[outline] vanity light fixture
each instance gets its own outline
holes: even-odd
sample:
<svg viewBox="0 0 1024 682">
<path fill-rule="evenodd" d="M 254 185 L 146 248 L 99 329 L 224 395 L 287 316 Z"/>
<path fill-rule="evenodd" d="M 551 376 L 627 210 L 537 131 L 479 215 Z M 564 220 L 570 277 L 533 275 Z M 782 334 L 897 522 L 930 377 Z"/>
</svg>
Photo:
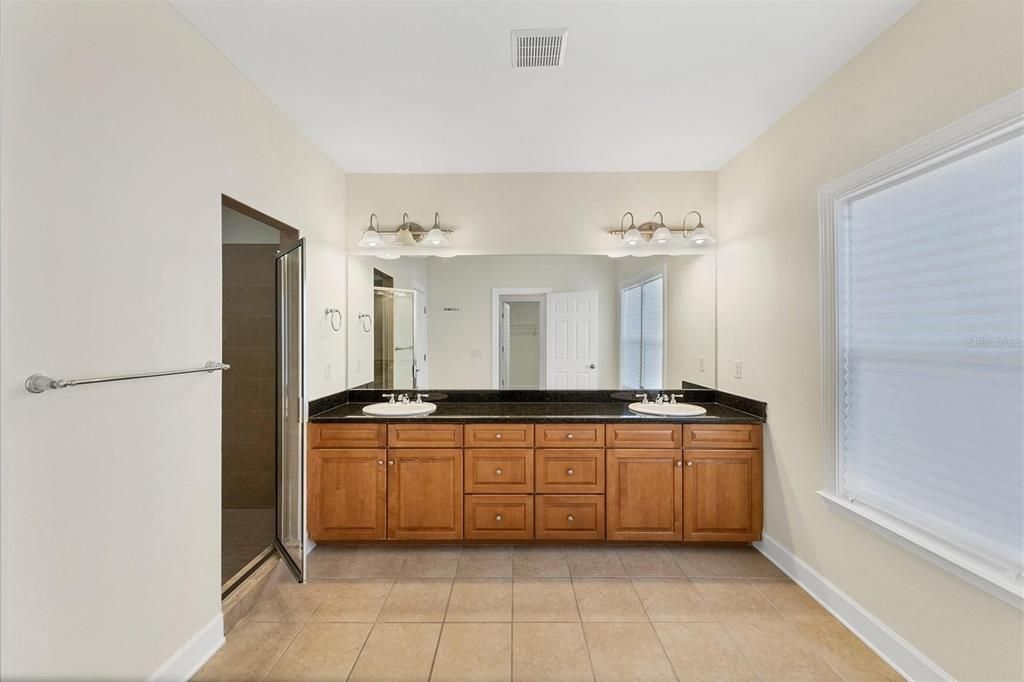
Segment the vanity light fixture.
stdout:
<svg viewBox="0 0 1024 682">
<path fill-rule="evenodd" d="M 449 237 L 452 233 L 453 229 L 440 226 L 439 219 L 439 213 L 435 213 L 435 220 L 433 226 L 428 229 L 417 223 L 410 220 L 407 213 L 403 213 L 402 223 L 393 229 L 381 229 L 376 214 L 371 214 L 370 225 L 366 228 L 357 244 L 358 247 L 376 249 L 386 247 L 413 247 L 420 246 L 436 248 L 451 246 Z"/>
<path fill-rule="evenodd" d="M 620 221 L 620 228 L 619 232 L 622 236 L 623 240 L 627 246 L 635 246 L 640 244 L 644 240 L 640 232 L 635 225 L 633 215 L 631 212 L 627 211 L 622 217 Z M 630 216 L 630 227 L 623 232 L 623 226 L 626 215 Z"/>
<path fill-rule="evenodd" d="M 708 230 L 703 226 L 701 214 L 697 211 L 689 211 L 683 218 L 683 233 L 685 238 L 689 241 L 699 246 L 704 245 L 710 245 L 716 243 Z M 687 230 L 685 226 L 686 220 L 690 214 L 696 214 L 698 218 L 698 224 L 691 230 Z"/>
<path fill-rule="evenodd" d="M 655 211 L 655 219 L 644 223 L 639 226 L 635 226 L 632 212 L 628 211 L 622 216 L 619 229 L 609 231 L 610 235 L 620 238 L 626 246 L 633 247 L 640 245 L 646 240 L 658 245 L 668 245 L 677 234 L 693 245 L 700 246 L 713 244 L 715 241 L 703 224 L 701 214 L 697 211 L 691 211 L 684 215 L 683 223 L 679 228 L 665 226 L 662 211 Z M 698 222 L 697 226 L 689 229 L 686 225 L 686 220 L 692 214 L 697 215 Z M 626 215 L 630 220 L 630 226 L 626 229 L 625 224 Z"/>
<path fill-rule="evenodd" d="M 384 241 L 379 232 L 379 220 L 375 214 L 371 213 L 369 225 L 363 233 L 357 245 L 366 248 L 379 248 L 385 245 Z M 375 218 L 377 222 L 376 228 L 374 225 Z"/>
</svg>

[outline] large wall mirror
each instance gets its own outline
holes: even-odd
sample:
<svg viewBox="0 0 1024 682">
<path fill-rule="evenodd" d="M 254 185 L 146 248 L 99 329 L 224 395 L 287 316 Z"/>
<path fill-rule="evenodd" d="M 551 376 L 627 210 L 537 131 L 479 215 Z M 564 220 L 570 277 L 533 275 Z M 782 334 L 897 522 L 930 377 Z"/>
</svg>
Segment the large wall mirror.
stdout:
<svg viewBox="0 0 1024 682">
<path fill-rule="evenodd" d="M 712 254 L 613 258 L 595 255 L 530 255 L 380 258 L 371 256 L 350 256 L 348 274 L 348 387 L 407 390 L 480 389 L 534 390 L 539 389 L 677 389 L 685 382 L 712 387 L 716 386 L 716 257 Z"/>
</svg>

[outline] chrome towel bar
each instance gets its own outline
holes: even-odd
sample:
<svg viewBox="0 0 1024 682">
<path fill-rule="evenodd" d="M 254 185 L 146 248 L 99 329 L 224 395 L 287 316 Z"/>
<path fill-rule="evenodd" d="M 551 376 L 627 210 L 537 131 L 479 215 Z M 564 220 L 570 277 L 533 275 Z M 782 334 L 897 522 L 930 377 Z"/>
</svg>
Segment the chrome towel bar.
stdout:
<svg viewBox="0 0 1024 682">
<path fill-rule="evenodd" d="M 36 394 L 52 389 L 62 389 L 68 387 L 80 385 L 112 382 L 145 378 L 204 372 L 224 371 L 230 369 L 230 365 L 221 362 L 209 361 L 203 366 L 196 368 L 163 371 L 83 379 L 56 379 L 40 374 L 33 374 L 25 380 L 25 387 L 28 392 Z"/>
</svg>

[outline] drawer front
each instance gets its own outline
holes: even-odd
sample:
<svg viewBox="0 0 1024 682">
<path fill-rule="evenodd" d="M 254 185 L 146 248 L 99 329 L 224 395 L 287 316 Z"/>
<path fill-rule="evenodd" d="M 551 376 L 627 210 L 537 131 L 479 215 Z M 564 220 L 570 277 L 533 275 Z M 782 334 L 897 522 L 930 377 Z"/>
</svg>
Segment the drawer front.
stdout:
<svg viewBox="0 0 1024 682">
<path fill-rule="evenodd" d="M 496 539 L 523 540 L 534 539 L 534 497 L 530 495 L 466 495 L 464 514 L 464 537 L 468 539 Z"/>
<path fill-rule="evenodd" d="M 685 426 L 683 447 L 688 448 L 717 449 L 760 449 L 762 445 L 762 424 L 732 424 L 710 425 L 696 424 Z"/>
<path fill-rule="evenodd" d="M 370 423 L 338 424 L 329 423 L 309 424 L 309 448 L 381 448 L 385 446 L 385 424 Z"/>
<path fill-rule="evenodd" d="M 411 424 L 389 424 L 387 428 L 388 448 L 395 448 L 410 447 L 417 448 L 443 448 L 462 447 L 463 439 L 463 427 L 459 424 Z"/>
<path fill-rule="evenodd" d="M 606 438 L 607 448 L 663 448 L 670 449 L 682 447 L 682 427 L 678 424 L 607 424 Z"/>
<path fill-rule="evenodd" d="M 605 539 L 605 519 L 604 496 L 600 495 L 536 495 L 535 500 L 536 513 L 535 532 L 536 538 L 542 540 L 594 540 Z"/>
<path fill-rule="evenodd" d="M 535 458 L 536 483 L 535 488 L 538 493 L 600 494 L 605 492 L 605 458 L 603 449 L 543 449 L 536 451 Z"/>
<path fill-rule="evenodd" d="M 491 447 L 499 448 L 532 447 L 534 443 L 534 428 L 532 424 L 466 424 L 464 434 L 465 447 L 476 447 L 480 448 Z"/>
<path fill-rule="evenodd" d="M 526 493 L 533 492 L 534 474 L 534 452 L 529 449 L 504 449 L 496 448 L 472 449 L 466 448 L 464 458 L 464 484 L 466 493 Z"/>
<path fill-rule="evenodd" d="M 582 448 L 591 447 L 603 447 L 605 442 L 604 424 L 537 424 L 536 429 L 536 438 L 535 442 L 537 447 L 555 447 L 559 448 L 576 447 Z"/>
</svg>

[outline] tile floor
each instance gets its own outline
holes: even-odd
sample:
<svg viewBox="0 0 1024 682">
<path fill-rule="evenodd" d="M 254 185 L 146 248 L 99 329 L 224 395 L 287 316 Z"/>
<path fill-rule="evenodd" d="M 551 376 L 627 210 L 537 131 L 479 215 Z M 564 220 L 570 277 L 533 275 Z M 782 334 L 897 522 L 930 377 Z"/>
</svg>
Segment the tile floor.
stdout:
<svg viewBox="0 0 1024 682">
<path fill-rule="evenodd" d="M 299 586 L 283 576 L 268 587 L 258 603 L 229 635 L 226 644 L 195 676 L 196 681 L 224 680 L 453 681 L 680 681 L 865 681 L 901 679 L 894 671 L 752 547 L 632 546 L 321 546 L 310 555 L 308 582 Z"/>
</svg>

